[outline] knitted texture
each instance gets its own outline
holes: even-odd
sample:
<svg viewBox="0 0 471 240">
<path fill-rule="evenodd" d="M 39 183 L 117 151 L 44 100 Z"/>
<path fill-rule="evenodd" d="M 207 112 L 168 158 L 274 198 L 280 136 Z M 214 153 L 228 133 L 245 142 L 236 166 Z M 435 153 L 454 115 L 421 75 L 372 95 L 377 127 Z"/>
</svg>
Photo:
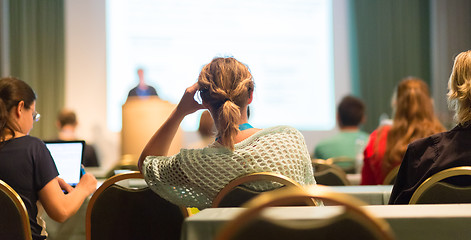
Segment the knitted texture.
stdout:
<svg viewBox="0 0 471 240">
<path fill-rule="evenodd" d="M 246 174 L 258 172 L 272 172 L 281 174 L 290 178 L 303 185 L 310 185 L 315 183 L 311 161 L 303 136 L 299 131 L 291 127 L 279 126 L 258 131 L 250 137 L 235 145 L 235 150 L 232 152 L 216 142 L 203 149 L 182 149 L 178 154 L 169 157 L 161 156 L 148 156 L 143 162 L 143 174 L 150 188 L 162 197 L 175 204 L 188 207 L 195 207 L 202 209 L 210 206 L 217 193 L 233 179 Z M 248 186 L 256 190 L 268 190 L 278 187 L 277 183 L 260 181 Z"/>
</svg>

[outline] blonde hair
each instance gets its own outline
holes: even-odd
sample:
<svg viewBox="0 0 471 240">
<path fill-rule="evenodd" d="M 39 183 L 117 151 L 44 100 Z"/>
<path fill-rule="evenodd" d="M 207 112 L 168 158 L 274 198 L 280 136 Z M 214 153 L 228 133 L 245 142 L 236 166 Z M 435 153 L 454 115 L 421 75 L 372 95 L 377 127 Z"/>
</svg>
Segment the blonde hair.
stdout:
<svg viewBox="0 0 471 240">
<path fill-rule="evenodd" d="M 449 90 L 447 94 L 448 98 L 449 108 L 455 112 L 454 118 L 457 123 L 463 125 L 467 125 L 471 123 L 471 50 L 468 50 L 457 55 L 455 59 L 453 68 L 449 79 L 448 86 Z"/>
<path fill-rule="evenodd" d="M 245 107 L 254 87 L 253 78 L 247 66 L 231 57 L 226 58 L 215 58 L 208 64 L 204 66 L 198 78 L 198 83 L 200 88 L 200 92 L 203 102 L 209 104 L 216 115 L 217 122 L 218 136 L 220 138 L 222 145 L 232 150 L 234 149 L 234 138 L 239 130 L 237 125 L 241 117 L 241 107 Z"/>
<path fill-rule="evenodd" d="M 397 88 L 395 96 L 395 110 L 393 124 L 387 136 L 387 140 L 386 151 L 382 163 L 383 174 L 385 174 L 396 165 L 400 163 L 407 149 L 408 144 L 413 141 L 445 130 L 442 125 L 434 114 L 433 105 L 427 84 L 419 78 L 409 77 L 401 81 Z"/>
</svg>

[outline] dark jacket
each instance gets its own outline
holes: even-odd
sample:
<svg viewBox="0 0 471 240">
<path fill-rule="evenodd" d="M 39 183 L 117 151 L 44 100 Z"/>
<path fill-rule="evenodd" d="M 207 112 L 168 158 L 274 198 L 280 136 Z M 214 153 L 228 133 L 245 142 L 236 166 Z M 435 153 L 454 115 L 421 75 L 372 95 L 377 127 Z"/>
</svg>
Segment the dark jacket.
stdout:
<svg viewBox="0 0 471 240">
<path fill-rule="evenodd" d="M 449 131 L 440 133 L 415 141 L 409 145 L 402 162 L 389 202 L 389 204 L 408 204 L 414 192 L 427 178 L 440 171 L 450 168 L 462 166 L 471 166 L 471 126 L 466 127 L 458 126 Z M 471 185 L 470 177 L 455 177 L 451 183 L 458 185 Z"/>
</svg>

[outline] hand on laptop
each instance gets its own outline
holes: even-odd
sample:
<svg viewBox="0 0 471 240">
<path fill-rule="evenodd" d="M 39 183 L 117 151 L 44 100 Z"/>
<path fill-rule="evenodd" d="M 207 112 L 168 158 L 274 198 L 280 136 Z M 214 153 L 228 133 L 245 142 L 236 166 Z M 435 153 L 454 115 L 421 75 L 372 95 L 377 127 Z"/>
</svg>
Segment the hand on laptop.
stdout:
<svg viewBox="0 0 471 240">
<path fill-rule="evenodd" d="M 82 188 L 90 194 L 94 193 L 96 189 L 97 184 L 97 180 L 96 179 L 93 175 L 89 173 L 85 173 L 81 178 L 78 184 L 77 184 L 76 188 Z"/>
<path fill-rule="evenodd" d="M 72 190 L 73 192 L 73 187 L 66 183 L 62 178 L 56 177 L 61 188 L 61 189 L 67 193 L 71 192 Z"/>
</svg>

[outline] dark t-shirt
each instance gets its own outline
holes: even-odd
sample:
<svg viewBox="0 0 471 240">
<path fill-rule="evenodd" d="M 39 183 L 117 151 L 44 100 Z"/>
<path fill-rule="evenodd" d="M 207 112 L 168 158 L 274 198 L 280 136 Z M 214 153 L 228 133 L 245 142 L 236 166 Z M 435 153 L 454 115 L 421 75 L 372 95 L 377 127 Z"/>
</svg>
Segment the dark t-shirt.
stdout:
<svg viewBox="0 0 471 240">
<path fill-rule="evenodd" d="M 95 149 L 92 145 L 86 144 L 84 146 L 84 154 L 83 158 L 82 163 L 85 167 L 99 167 L 99 162 L 96 153 Z"/>
<path fill-rule="evenodd" d="M 57 169 L 51 155 L 42 140 L 29 136 L 24 136 L 6 141 L 0 145 L 0 179 L 7 183 L 19 194 L 27 209 L 29 216 L 33 239 L 44 239 L 47 237 L 41 235 L 42 227 L 37 223 L 36 219 L 38 211 L 36 203 L 38 200 L 38 194 L 41 189 L 58 175 Z"/>
</svg>

